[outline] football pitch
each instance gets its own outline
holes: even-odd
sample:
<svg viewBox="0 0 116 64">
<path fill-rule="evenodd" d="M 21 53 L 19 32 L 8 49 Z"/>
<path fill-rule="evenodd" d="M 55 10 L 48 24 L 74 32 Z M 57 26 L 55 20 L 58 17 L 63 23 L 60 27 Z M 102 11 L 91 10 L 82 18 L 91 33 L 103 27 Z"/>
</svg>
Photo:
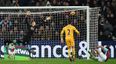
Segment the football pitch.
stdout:
<svg viewBox="0 0 116 64">
<path fill-rule="evenodd" d="M 68 59 L 64 58 L 39 58 L 35 59 L 23 60 L 13 60 L 9 59 L 11 60 L 6 60 L 2 59 L 0 60 L 0 64 L 70 64 Z M 80 59 L 76 59 L 76 64 L 101 64 L 99 62 L 92 60 Z M 103 63 L 104 64 L 116 64 L 116 59 L 109 59 L 108 61 Z M 72 64 L 73 64 L 73 63 L 72 62 Z"/>
</svg>

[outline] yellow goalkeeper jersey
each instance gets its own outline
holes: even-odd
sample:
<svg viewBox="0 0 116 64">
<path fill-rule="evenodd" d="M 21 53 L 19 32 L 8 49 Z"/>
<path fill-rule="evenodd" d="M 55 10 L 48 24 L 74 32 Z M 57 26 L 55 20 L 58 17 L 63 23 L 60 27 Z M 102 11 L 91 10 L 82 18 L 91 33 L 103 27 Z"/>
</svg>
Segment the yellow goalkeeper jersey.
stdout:
<svg viewBox="0 0 116 64">
<path fill-rule="evenodd" d="M 63 27 L 62 31 L 61 32 L 61 36 L 60 34 L 61 38 L 63 38 L 63 34 L 65 31 L 65 38 L 74 38 L 74 30 L 77 34 L 81 34 L 80 33 L 73 25 L 69 24 L 67 26 Z"/>
</svg>

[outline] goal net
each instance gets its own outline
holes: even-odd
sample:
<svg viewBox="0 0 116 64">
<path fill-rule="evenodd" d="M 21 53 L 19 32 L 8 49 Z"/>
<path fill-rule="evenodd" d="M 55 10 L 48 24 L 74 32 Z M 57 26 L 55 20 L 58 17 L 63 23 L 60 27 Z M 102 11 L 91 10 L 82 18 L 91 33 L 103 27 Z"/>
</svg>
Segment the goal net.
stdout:
<svg viewBox="0 0 116 64">
<path fill-rule="evenodd" d="M 18 41 L 22 41 L 25 35 L 28 31 L 28 22 L 31 26 L 31 22 L 34 20 L 36 23 L 37 29 L 35 29 L 33 35 L 31 35 L 31 37 L 29 41 L 31 43 L 31 47 L 36 49 L 35 50 L 36 54 L 31 54 L 31 57 L 67 57 L 67 48 L 65 45 L 65 43 L 63 44 L 60 43 L 60 33 L 62 28 L 66 25 L 68 21 L 72 21 L 71 22 L 80 32 L 80 36 L 76 36 L 76 34 L 74 34 L 75 39 L 76 55 L 80 57 L 84 57 L 89 58 L 87 51 L 90 49 L 94 49 L 96 46 L 98 39 L 97 32 L 98 34 L 98 19 L 99 9 L 97 8 L 90 8 L 87 6 L 52 6 L 54 7 L 51 6 L 47 7 L 0 7 L 0 39 L 1 47 L 7 42 L 5 41 L 10 41 L 14 40 Z M 22 51 L 17 49 L 16 54 L 28 55 L 28 53 L 17 53 Z M 30 17 L 26 18 L 26 15 Z M 25 12 L 29 11 L 28 12 L 28 13 Z M 22 45 L 21 43 L 20 46 Z M 29 33 L 28 35 L 30 35 Z"/>
</svg>

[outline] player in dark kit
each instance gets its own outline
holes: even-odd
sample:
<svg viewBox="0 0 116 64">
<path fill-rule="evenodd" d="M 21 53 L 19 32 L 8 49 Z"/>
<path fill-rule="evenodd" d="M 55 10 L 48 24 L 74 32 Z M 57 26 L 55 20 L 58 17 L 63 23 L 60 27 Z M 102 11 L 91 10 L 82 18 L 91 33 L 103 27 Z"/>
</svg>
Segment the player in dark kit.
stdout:
<svg viewBox="0 0 116 64">
<path fill-rule="evenodd" d="M 34 20 L 34 19 L 31 18 L 31 23 L 30 25 L 29 21 L 25 20 L 25 21 L 27 25 L 27 31 L 23 39 L 24 45 L 29 44 L 32 36 L 33 36 L 34 33 L 37 28 L 36 23 Z M 26 19 L 27 19 L 27 18 L 26 17 Z"/>
<path fill-rule="evenodd" d="M 23 38 L 23 45 L 27 47 L 29 52 L 30 53 L 34 53 L 33 50 L 33 48 L 32 50 L 30 44 L 31 46 L 31 42 L 30 42 L 33 35 L 36 29 L 38 28 L 35 21 L 34 20 L 29 14 L 26 14 L 25 19 L 23 20 L 27 25 L 27 29 L 26 33 Z"/>
</svg>

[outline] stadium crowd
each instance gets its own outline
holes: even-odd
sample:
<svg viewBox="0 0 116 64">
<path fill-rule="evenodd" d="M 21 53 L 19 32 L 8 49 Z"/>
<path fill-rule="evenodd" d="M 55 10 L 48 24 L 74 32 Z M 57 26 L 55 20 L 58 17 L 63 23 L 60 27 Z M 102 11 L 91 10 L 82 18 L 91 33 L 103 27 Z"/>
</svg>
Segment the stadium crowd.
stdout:
<svg viewBox="0 0 116 64">
<path fill-rule="evenodd" d="M 99 32 L 98 37 L 99 35 L 99 40 L 116 40 L 116 6 L 115 8 L 116 4 L 116 1 L 114 0 L 0 0 L 0 6 L 44 6 L 48 5 L 55 6 L 87 6 L 87 5 L 91 7 L 100 7 L 100 11 L 99 24 L 99 29 L 98 34 Z M 12 23 L 10 20 L 10 17 L 6 17 L 7 21 L 8 19 L 9 21 L 7 22 L 8 26 L 6 27 L 11 26 L 13 25 L 18 26 L 16 25 L 14 25 L 16 24 L 19 23 L 16 21 L 18 20 L 14 21 L 15 24 Z M 39 30 L 40 30 L 40 32 L 44 30 L 44 29 L 48 29 L 50 27 L 46 25 L 45 27 L 41 26 Z M 6 24 L 6 23 L 2 24 L 3 23 L 1 19 L 0 24 L 2 26 Z M 54 22 L 51 22 L 51 26 L 54 26 Z M 58 32 L 55 32 L 53 33 L 57 34 L 58 37 Z M 17 30 L 17 27 L 15 27 L 15 28 L 12 29 Z M 23 32 L 21 29 L 20 33 L 22 34 Z M 12 30 L 11 29 L 10 33 L 14 32 Z M 5 30 L 5 28 L 2 28 L 2 30 Z M 39 33 L 40 35 L 42 34 L 40 33 Z M 52 29 L 54 29 L 53 27 Z M 45 32 L 47 32 L 46 30 Z M 42 19 L 42 16 L 41 17 Z"/>
</svg>

